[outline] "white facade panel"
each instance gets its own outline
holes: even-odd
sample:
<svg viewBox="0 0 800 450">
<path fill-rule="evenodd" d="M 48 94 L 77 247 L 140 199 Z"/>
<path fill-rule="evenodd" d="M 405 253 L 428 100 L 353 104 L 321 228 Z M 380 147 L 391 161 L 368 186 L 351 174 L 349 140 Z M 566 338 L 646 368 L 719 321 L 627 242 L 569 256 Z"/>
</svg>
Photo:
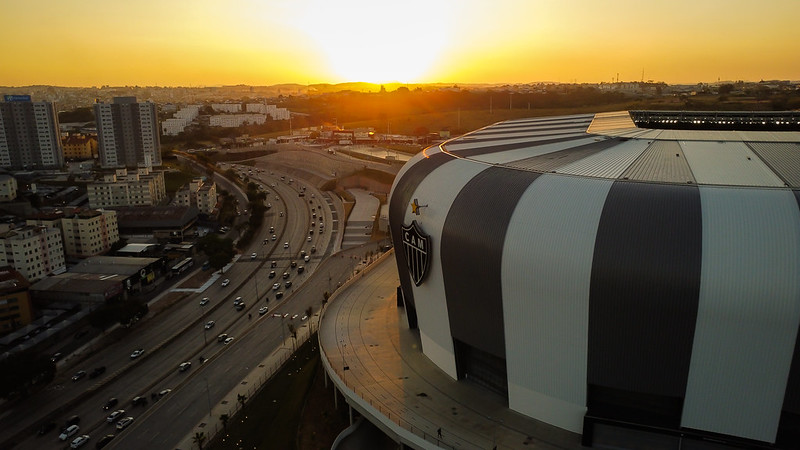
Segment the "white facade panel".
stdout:
<svg viewBox="0 0 800 450">
<path fill-rule="evenodd" d="M 559 138 L 576 137 L 583 137 L 587 135 L 582 131 L 573 133 L 567 133 L 554 136 L 544 133 L 540 136 L 532 137 L 524 137 L 492 140 L 491 142 L 471 142 L 467 139 L 459 139 L 451 143 L 446 143 L 445 148 L 449 151 L 453 151 L 457 155 L 460 150 L 476 148 L 483 148 L 502 145 L 520 143 L 530 143 L 532 147 L 536 147 L 536 141 L 549 140 L 555 137 Z"/>
<path fill-rule="evenodd" d="M 409 206 L 406 210 L 403 224 L 408 225 L 415 219 L 425 234 L 430 236 L 433 254 L 429 258 L 429 266 L 425 282 L 418 286 L 413 286 L 414 298 L 426 300 L 415 302 L 417 312 L 419 329 L 425 331 L 420 333 L 436 345 L 428 348 L 423 340 L 423 351 L 427 357 L 453 378 L 457 377 L 452 335 L 449 324 L 444 282 L 440 258 L 441 252 L 442 231 L 447 215 L 454 200 L 466 183 L 489 166 L 470 162 L 465 160 L 454 159 L 440 166 L 428 175 L 419 185 L 411 198 L 417 198 L 421 204 L 428 204 L 421 211 L 420 215 L 414 215 Z"/>
<path fill-rule="evenodd" d="M 681 146 L 698 184 L 734 185 L 743 186 L 770 186 L 779 187 L 784 186 L 783 181 L 768 168 L 754 152 L 741 142 L 693 141 L 680 141 Z"/>
<path fill-rule="evenodd" d="M 581 432 L 586 406 L 587 357 L 588 349 L 589 291 L 595 238 L 605 199 L 613 181 L 544 174 L 535 181 L 522 196 L 511 219 L 506 236 L 502 265 L 503 307 L 510 409 L 574 432 Z"/>
<path fill-rule="evenodd" d="M 649 144 L 647 141 L 639 140 L 629 140 L 567 165 L 557 170 L 557 173 L 616 179 L 646 150 Z"/>
<path fill-rule="evenodd" d="M 800 316 L 800 228 L 800 215 L 794 195 L 789 190 L 739 189 L 700 186 L 703 222 L 703 256 L 697 320 L 681 426 L 768 442 L 775 442 Z"/>
</svg>

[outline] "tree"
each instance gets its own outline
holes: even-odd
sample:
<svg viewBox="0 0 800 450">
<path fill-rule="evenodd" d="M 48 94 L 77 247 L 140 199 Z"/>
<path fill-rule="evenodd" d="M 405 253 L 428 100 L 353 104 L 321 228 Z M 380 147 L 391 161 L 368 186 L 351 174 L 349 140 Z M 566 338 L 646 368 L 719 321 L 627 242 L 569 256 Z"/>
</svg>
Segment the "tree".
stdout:
<svg viewBox="0 0 800 450">
<path fill-rule="evenodd" d="M 240 404 L 242 408 L 246 405 L 245 404 L 247 397 L 245 394 L 237 394 L 237 400 Z"/>
<path fill-rule="evenodd" d="M 734 87 L 732 84 L 722 84 L 724 85 L 720 85 L 718 91 L 719 95 L 725 95 L 729 94 L 733 91 Z"/>
<path fill-rule="evenodd" d="M 322 304 L 324 307 L 327 303 L 330 297 L 330 293 L 327 291 L 326 290 L 323 294 L 323 299 Z"/>
<path fill-rule="evenodd" d="M 194 436 L 193 437 L 193 443 L 197 444 L 199 450 L 202 450 L 206 437 L 204 432 L 196 432 Z"/>
</svg>

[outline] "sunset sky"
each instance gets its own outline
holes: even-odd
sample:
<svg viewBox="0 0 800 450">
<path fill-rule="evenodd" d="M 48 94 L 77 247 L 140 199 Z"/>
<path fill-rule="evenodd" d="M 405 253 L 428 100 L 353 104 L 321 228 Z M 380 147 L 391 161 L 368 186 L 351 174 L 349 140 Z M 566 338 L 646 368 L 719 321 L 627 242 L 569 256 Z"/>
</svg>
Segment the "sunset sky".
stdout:
<svg viewBox="0 0 800 450">
<path fill-rule="evenodd" d="M 676 83 L 713 82 L 720 80 L 800 79 L 800 0 L 665 0 L 661 1 L 621 0 L 405 0 L 401 1 L 315 0 L 84 0 L 77 2 L 58 0 L 1 0 L 0 5 L 0 85 L 15 86 L 42 84 L 65 86 L 136 85 L 194 86 L 234 84 L 267 85 L 282 83 L 336 83 L 348 81 L 422 83 L 429 82 L 466 83 L 588 82 L 633 81 L 643 79 Z"/>
</svg>

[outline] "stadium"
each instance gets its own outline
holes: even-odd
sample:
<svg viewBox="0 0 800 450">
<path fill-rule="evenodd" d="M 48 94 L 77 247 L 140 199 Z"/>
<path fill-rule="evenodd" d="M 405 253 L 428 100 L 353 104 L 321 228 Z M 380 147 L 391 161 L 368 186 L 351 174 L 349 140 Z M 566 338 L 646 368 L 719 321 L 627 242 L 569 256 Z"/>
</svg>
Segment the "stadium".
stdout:
<svg viewBox="0 0 800 450">
<path fill-rule="evenodd" d="M 408 326 L 419 329 L 423 354 L 452 378 L 475 384 L 506 399 L 509 410 L 580 435 L 584 446 L 620 448 L 800 448 L 800 131 L 800 113 L 623 112 L 526 119 L 498 123 L 422 151 L 405 165 L 395 180 L 390 197 L 389 221 Z"/>
</svg>

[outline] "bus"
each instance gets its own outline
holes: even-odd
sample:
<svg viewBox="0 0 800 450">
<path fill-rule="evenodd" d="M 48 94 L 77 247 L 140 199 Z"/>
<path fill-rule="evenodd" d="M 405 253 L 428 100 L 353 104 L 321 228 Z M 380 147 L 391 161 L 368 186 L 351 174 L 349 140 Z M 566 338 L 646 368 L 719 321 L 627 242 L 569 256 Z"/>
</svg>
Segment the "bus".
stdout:
<svg viewBox="0 0 800 450">
<path fill-rule="evenodd" d="M 187 270 L 193 266 L 193 258 L 189 257 L 183 260 L 174 266 L 172 267 L 171 271 L 173 275 L 178 275 L 183 273 Z"/>
</svg>

